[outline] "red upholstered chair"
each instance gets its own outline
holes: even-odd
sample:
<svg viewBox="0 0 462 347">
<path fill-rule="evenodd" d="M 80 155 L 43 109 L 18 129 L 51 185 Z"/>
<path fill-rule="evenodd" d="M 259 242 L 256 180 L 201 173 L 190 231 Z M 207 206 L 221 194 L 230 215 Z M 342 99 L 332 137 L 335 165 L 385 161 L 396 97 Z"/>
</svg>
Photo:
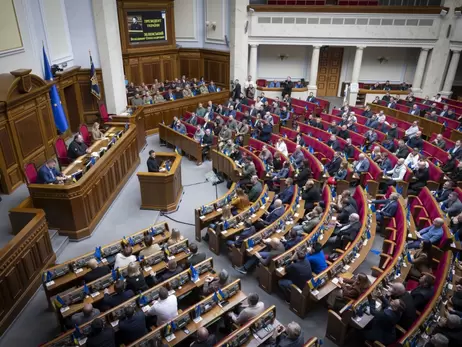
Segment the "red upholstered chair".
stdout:
<svg viewBox="0 0 462 347">
<path fill-rule="evenodd" d="M 79 133 L 82 135 L 83 139 L 87 146 L 90 146 L 91 144 L 91 135 L 86 124 L 81 124 L 79 128 Z"/>
<path fill-rule="evenodd" d="M 24 171 L 27 183 L 28 184 L 33 184 L 37 182 L 37 180 L 38 174 L 37 169 L 34 163 L 29 163 L 24 166 Z"/>
<path fill-rule="evenodd" d="M 107 109 L 105 104 L 101 102 L 99 105 L 100 116 L 103 123 L 108 122 L 112 120 L 112 114 L 108 114 Z"/>
<path fill-rule="evenodd" d="M 257 79 L 256 83 L 258 87 L 266 87 L 267 82 L 266 79 Z"/>
<path fill-rule="evenodd" d="M 65 166 L 69 165 L 72 161 L 67 155 L 67 148 L 64 139 L 58 137 L 54 145 L 54 150 L 58 160 L 59 166 L 60 164 L 61 169 Z"/>
</svg>

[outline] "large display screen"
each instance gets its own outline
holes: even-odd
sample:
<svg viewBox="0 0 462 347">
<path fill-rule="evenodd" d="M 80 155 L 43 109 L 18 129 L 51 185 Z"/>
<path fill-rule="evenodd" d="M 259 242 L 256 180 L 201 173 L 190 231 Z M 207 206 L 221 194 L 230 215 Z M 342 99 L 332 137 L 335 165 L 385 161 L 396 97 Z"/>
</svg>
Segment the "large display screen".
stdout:
<svg viewBox="0 0 462 347">
<path fill-rule="evenodd" d="M 158 42 L 163 42 L 167 41 L 166 12 L 162 10 L 156 11 L 128 11 L 127 16 L 128 24 L 129 42 L 131 45 L 144 44 L 150 44 Z"/>
</svg>

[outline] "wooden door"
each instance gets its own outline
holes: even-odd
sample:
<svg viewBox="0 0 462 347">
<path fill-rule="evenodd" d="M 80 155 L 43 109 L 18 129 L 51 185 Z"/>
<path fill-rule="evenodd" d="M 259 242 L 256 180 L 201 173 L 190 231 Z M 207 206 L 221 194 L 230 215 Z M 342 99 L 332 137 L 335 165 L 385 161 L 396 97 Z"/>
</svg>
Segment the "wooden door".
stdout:
<svg viewBox="0 0 462 347">
<path fill-rule="evenodd" d="M 343 55 L 343 47 L 328 47 L 326 48 L 322 48 L 320 54 L 318 71 L 317 82 L 317 96 L 337 96 L 338 89 Z"/>
</svg>

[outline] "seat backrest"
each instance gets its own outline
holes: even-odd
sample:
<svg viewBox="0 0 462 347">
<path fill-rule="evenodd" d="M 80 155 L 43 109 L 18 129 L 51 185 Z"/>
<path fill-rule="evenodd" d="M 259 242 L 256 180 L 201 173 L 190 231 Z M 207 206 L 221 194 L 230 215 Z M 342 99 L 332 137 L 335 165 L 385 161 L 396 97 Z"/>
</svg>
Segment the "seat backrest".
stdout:
<svg viewBox="0 0 462 347">
<path fill-rule="evenodd" d="M 90 139 L 90 134 L 86 125 L 87 124 L 83 124 L 79 126 L 79 131 L 83 138 L 85 142 L 88 142 Z"/>
<path fill-rule="evenodd" d="M 58 158 L 67 158 L 67 150 L 65 142 L 63 138 L 57 138 L 57 139 L 54 145 L 55 153 Z"/>
<path fill-rule="evenodd" d="M 106 105 L 104 103 L 100 103 L 99 106 L 99 110 L 101 118 L 103 122 L 107 122 L 111 120 L 110 119 L 109 115 L 107 111 Z"/>
<path fill-rule="evenodd" d="M 24 166 L 24 171 L 26 179 L 28 184 L 33 184 L 37 182 L 38 172 L 37 174 L 37 169 L 34 163 L 29 163 Z"/>
</svg>

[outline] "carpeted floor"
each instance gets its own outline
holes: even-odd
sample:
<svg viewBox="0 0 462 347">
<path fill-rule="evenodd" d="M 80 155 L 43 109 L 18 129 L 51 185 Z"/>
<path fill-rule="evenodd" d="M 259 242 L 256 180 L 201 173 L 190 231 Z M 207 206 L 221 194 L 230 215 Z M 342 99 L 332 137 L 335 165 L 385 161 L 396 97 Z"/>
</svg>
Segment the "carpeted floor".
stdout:
<svg viewBox="0 0 462 347">
<path fill-rule="evenodd" d="M 225 184 L 220 184 L 217 189 L 205 180 L 205 174 L 211 171 L 211 162 L 207 162 L 198 167 L 194 163 L 183 157 L 182 164 L 182 177 L 184 188 L 184 194 L 178 211 L 162 217 L 159 212 L 139 210 L 140 202 L 139 184 L 135 173 L 130 179 L 99 224 L 91 237 L 80 242 L 72 242 L 67 245 L 57 261 L 61 262 L 89 251 L 100 245 L 106 244 L 144 228 L 153 223 L 160 222 L 166 220 L 171 227 L 177 227 L 190 241 L 194 243 L 194 208 L 214 200 L 217 193 L 220 197 L 226 190 Z M 39 289 L 20 315 L 10 328 L 0 339 L 0 347 L 23 346 L 36 346 L 49 340 L 60 333 L 54 314 L 47 310 L 47 304 L 43 290 Z M 206 243 L 202 242 L 199 246 L 200 251 L 206 252 L 208 256 L 213 256 L 215 268 L 219 270 L 226 268 L 233 278 L 241 278 L 243 282 L 243 289 L 246 293 L 257 292 L 267 307 L 277 305 L 277 318 L 285 324 L 296 320 L 302 327 L 306 339 L 313 336 L 324 337 L 327 320 L 327 309 L 322 304 L 309 312 L 308 317 L 302 320 L 290 311 L 288 305 L 276 294 L 269 295 L 259 288 L 256 279 L 250 275 L 244 276 L 235 271 L 226 255 L 217 256 L 210 252 Z M 8 237 L 8 225 L 7 212 L 10 208 L 14 207 L 27 196 L 27 187 L 21 187 L 12 195 L 5 198 L 0 207 L 0 227 L 2 231 L 0 235 L 0 242 Z M 147 138 L 148 145 L 141 154 L 141 164 L 137 171 L 146 171 L 146 161 L 150 148 L 159 151 L 170 151 L 164 147 L 159 147 L 159 137 L 155 135 Z M 369 274 L 370 268 L 378 263 L 378 257 L 371 252 L 365 262 L 360 266 L 359 270 Z M 377 237 L 374 243 L 374 248 L 381 249 L 382 239 Z M 335 346 L 331 341 L 324 339 L 324 346 Z"/>
</svg>

